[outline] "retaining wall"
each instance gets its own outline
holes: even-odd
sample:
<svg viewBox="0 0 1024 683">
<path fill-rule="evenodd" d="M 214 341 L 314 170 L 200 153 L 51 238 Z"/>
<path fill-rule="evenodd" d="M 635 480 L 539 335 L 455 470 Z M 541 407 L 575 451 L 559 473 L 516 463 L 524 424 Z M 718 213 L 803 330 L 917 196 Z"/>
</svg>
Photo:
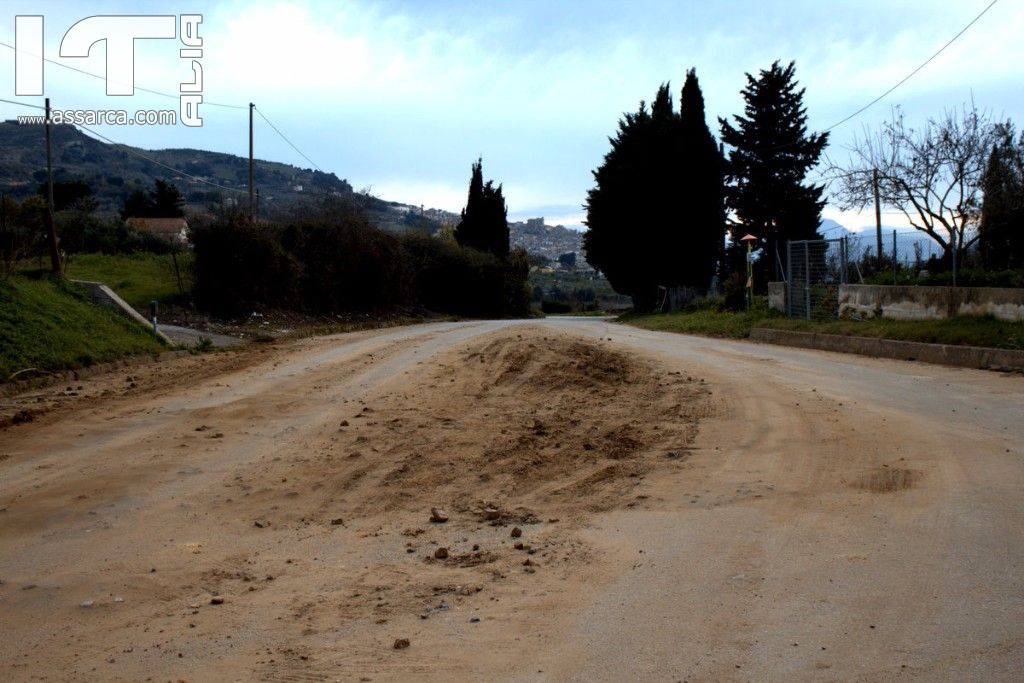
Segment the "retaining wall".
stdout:
<svg viewBox="0 0 1024 683">
<path fill-rule="evenodd" d="M 1024 289 L 1009 288 L 902 286 L 847 284 L 839 287 L 839 317 L 853 317 L 857 318 L 880 317 L 895 319 L 938 319 L 960 315 L 990 315 L 1005 321 L 1024 321 Z"/>
<path fill-rule="evenodd" d="M 750 340 L 782 345 L 855 354 L 872 357 L 919 361 L 950 366 L 1008 371 L 1024 371 L 1024 351 L 1007 349 L 939 344 L 781 330 L 754 328 L 749 336 Z"/>
</svg>

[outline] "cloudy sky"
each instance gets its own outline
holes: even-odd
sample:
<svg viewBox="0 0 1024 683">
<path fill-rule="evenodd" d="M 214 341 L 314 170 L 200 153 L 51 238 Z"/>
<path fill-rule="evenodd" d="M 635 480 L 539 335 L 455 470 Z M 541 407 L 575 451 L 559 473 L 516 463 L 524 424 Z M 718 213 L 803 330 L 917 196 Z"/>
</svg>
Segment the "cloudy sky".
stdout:
<svg viewBox="0 0 1024 683">
<path fill-rule="evenodd" d="M 61 38 L 71 25 L 89 15 L 202 13 L 204 96 L 207 102 L 257 105 L 316 165 L 384 198 L 456 211 L 463 205 L 471 162 L 482 154 L 486 176 L 504 184 L 511 218 L 544 215 L 549 222 L 582 227 L 582 203 L 621 113 L 633 110 L 667 80 L 678 94 L 687 69 L 695 66 L 707 101 L 709 124 L 717 135 L 717 117 L 740 112 L 744 74 L 769 66 L 773 60 L 795 60 L 813 131 L 827 128 L 878 96 L 918 66 L 977 15 L 991 0 L 809 1 L 557 0 L 336 0 L 332 2 L 37 2 L 5 1 L 0 16 L 0 41 L 14 45 L 15 14 L 44 14 L 46 56 L 57 60 Z M 1000 0 L 972 29 L 900 89 L 862 115 L 833 131 L 831 153 L 838 156 L 855 133 L 888 117 L 892 105 L 901 105 L 911 121 L 920 121 L 971 100 L 997 117 L 1024 121 L 1024 3 Z M 202 128 L 104 126 L 99 131 L 115 140 L 147 148 L 193 147 L 246 155 L 248 148 L 247 111 L 202 105 Z M 46 93 L 59 108 L 177 109 L 177 100 L 137 91 L 132 98 L 105 97 L 102 81 L 47 64 Z M 136 43 L 135 85 L 174 94 L 191 73 L 174 40 L 143 40 Z M 257 118 L 256 157 L 310 166 L 290 147 Z M 0 46 L 0 97 L 38 103 L 40 98 L 15 98 L 13 50 Z M 99 43 L 88 58 L 59 60 L 80 69 L 103 74 L 105 51 Z M 873 222 L 870 216 L 842 215 L 831 205 L 824 214 L 854 228 Z M 0 102 L 0 117 L 32 112 Z"/>
</svg>

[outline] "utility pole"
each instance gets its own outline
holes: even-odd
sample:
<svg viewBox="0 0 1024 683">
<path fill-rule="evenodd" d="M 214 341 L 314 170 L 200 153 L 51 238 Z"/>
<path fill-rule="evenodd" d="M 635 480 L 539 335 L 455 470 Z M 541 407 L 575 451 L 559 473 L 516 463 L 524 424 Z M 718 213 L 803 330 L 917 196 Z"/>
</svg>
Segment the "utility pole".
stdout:
<svg viewBox="0 0 1024 683">
<path fill-rule="evenodd" d="M 876 229 L 877 245 L 877 254 L 879 266 L 881 268 L 881 261 L 883 254 L 882 250 L 883 246 L 880 199 L 878 170 L 874 167 L 872 177 L 875 206 Z"/>
<path fill-rule="evenodd" d="M 253 116 L 254 104 L 250 102 L 249 105 L 249 157 L 248 178 L 249 200 L 249 207 L 250 217 L 254 219 L 255 215 L 254 182 L 254 148 L 253 125 Z"/>
<path fill-rule="evenodd" d="M 46 97 L 45 102 L 45 133 L 47 168 L 47 220 L 49 236 L 49 245 L 52 273 L 58 277 L 62 275 L 62 267 L 55 227 L 52 162 L 51 123 L 50 99 Z"/>
</svg>

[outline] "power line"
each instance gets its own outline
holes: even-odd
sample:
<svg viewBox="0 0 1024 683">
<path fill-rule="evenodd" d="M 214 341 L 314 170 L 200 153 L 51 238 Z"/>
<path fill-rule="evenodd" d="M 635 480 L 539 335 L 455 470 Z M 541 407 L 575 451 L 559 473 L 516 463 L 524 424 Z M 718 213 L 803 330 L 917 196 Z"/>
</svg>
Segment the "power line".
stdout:
<svg viewBox="0 0 1024 683">
<path fill-rule="evenodd" d="M 989 11 L 993 6 L 997 4 L 998 0 L 993 0 L 962 29 L 926 60 L 896 84 L 867 104 L 838 122 L 826 128 L 823 132 L 828 132 L 856 117 L 886 97 L 908 81 L 936 58 L 965 33 Z"/>
<path fill-rule="evenodd" d="M 323 173 L 324 171 L 285 136 L 263 113 L 258 107 L 254 107 L 256 111 L 265 122 L 289 145 L 308 162 L 319 171 Z"/>
<path fill-rule="evenodd" d="M 9 104 L 16 104 L 19 106 L 31 106 L 32 109 L 37 110 L 42 110 L 44 113 L 46 110 L 45 106 L 41 106 L 38 104 L 31 104 L 28 102 L 19 102 L 12 99 L 4 99 L 0 96 L 0 102 L 6 102 Z"/>
<path fill-rule="evenodd" d="M 106 82 L 106 76 L 93 73 L 46 57 L 22 50 L 22 52 L 31 56 L 40 58 L 47 62 L 68 70 L 82 74 Z M 135 89 L 162 97 L 178 100 L 181 94 L 176 94 L 168 93 L 135 85 L 133 85 Z M 244 109 L 245 105 L 237 105 L 206 101 L 204 99 L 203 104 L 219 107 L 234 109 Z M 16 47 L 6 42 L 0 41 L 0 45 L 16 51 Z"/>
<path fill-rule="evenodd" d="M 304 159 L 320 172 L 325 172 L 303 152 L 272 122 L 265 115 L 260 109 L 256 108 L 257 112 L 270 127 L 293 149 Z M 48 58 L 26 52 L 32 56 L 41 57 L 44 61 L 80 74 L 100 80 L 106 81 L 106 77 Z M 140 86 L 132 85 L 135 89 L 166 98 L 178 100 L 180 95 L 160 91 Z M 232 109 L 245 109 L 248 105 L 241 105 L 204 101 L 203 104 Z M 16 51 L 15 46 L 0 40 L 0 45 Z M 1 100 L 15 105 L 20 103 L 7 100 Z"/>
</svg>

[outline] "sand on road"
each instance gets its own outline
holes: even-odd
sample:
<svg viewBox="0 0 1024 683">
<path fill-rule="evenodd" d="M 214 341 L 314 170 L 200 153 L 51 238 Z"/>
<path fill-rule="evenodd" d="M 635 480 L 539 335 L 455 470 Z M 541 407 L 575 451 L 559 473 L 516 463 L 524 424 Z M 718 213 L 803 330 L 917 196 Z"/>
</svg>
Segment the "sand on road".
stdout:
<svg viewBox="0 0 1024 683">
<path fill-rule="evenodd" d="M 432 324 L 319 338 L 148 365 L 3 399 L 0 411 L 30 411 L 35 419 L 0 430 L 0 667 L 4 680 L 779 680 L 1015 680 L 1024 664 L 1024 377 L 655 333 L 584 318 Z"/>
</svg>

